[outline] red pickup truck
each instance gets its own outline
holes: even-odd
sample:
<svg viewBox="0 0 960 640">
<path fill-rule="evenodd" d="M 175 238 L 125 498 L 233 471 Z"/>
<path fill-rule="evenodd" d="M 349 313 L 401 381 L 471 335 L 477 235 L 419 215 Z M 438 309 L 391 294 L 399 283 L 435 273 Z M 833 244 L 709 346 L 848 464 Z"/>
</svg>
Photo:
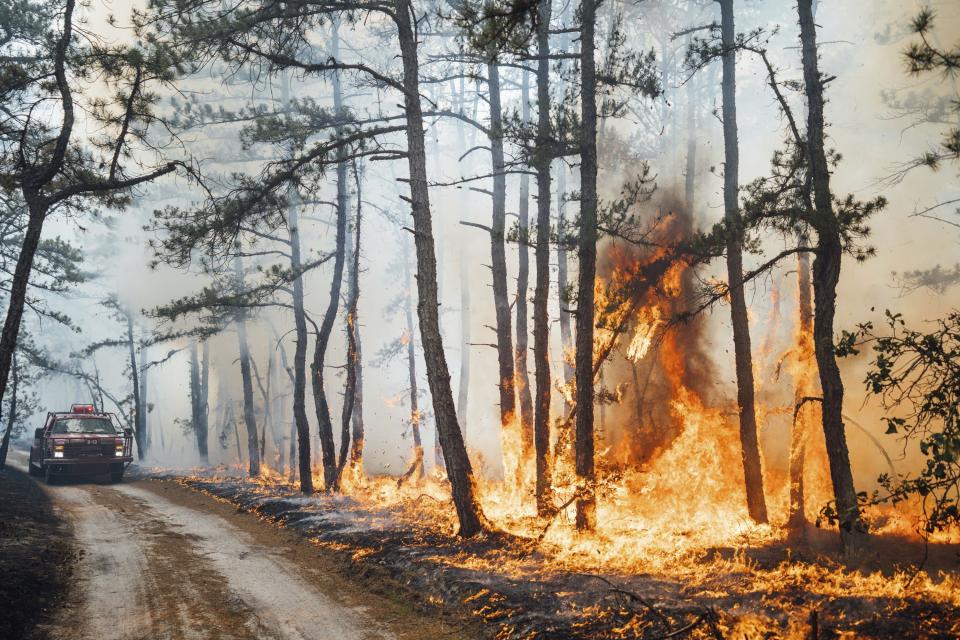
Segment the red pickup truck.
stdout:
<svg viewBox="0 0 960 640">
<path fill-rule="evenodd" d="M 48 413 L 44 427 L 36 429 L 34 441 L 30 449 L 29 468 L 30 475 L 43 476 L 49 484 L 58 476 L 108 474 L 112 483 L 122 481 L 125 468 L 132 462 L 132 431 L 121 426 L 113 413 L 97 412 L 93 405 L 72 405 L 70 412 L 58 413 Z"/>
</svg>

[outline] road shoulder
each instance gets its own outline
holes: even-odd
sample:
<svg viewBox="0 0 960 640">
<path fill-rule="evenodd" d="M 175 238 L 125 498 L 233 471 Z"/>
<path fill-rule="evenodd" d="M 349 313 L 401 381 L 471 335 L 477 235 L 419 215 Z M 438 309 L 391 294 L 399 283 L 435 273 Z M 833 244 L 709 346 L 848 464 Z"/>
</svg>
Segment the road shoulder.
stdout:
<svg viewBox="0 0 960 640">
<path fill-rule="evenodd" d="M 48 636 L 46 627 L 67 595 L 77 557 L 69 520 L 60 515 L 43 488 L 26 474 L 8 464 L 5 470 L 0 473 L 0 577 L 0 601 L 4 614 L 0 616 L 0 638 L 27 638 L 31 640 L 45 640 Z"/>
<path fill-rule="evenodd" d="M 355 562 L 348 551 L 341 553 L 312 543 L 296 531 L 279 527 L 229 503 L 190 489 L 175 481 L 150 479 L 131 483 L 136 487 L 152 491 L 173 504 L 219 516 L 252 538 L 255 542 L 280 554 L 310 584 L 346 608 L 364 612 L 379 623 L 400 640 L 445 639 L 469 640 L 488 636 L 476 621 L 439 611 L 437 607 L 419 603 L 409 587 L 400 583 L 386 571 L 378 571 L 367 564 Z"/>
</svg>

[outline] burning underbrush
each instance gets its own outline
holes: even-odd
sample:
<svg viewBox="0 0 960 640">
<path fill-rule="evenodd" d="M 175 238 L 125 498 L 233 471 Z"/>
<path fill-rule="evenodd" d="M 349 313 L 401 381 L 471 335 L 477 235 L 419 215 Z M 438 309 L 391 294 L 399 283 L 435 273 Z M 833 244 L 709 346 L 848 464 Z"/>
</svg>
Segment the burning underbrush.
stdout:
<svg viewBox="0 0 960 640">
<path fill-rule="evenodd" d="M 690 234 L 689 226 L 677 216 L 667 218 L 645 244 L 608 241 L 598 264 L 596 362 L 600 401 L 596 438 L 597 530 L 585 534 L 574 528 L 574 502 L 584 485 L 574 472 L 570 421 L 573 393 L 567 380 L 556 384 L 568 404 L 554 423 L 550 466 L 553 511 L 546 517 L 536 512 L 534 465 L 516 421 L 503 426 L 503 477 L 477 479 L 480 502 L 497 531 L 466 541 L 456 537 L 456 521 L 446 480 L 436 469 L 424 478 L 366 477 L 352 471 L 344 477 L 343 494 L 303 497 L 283 474 L 267 471 L 254 482 L 233 476 L 180 478 L 181 482 L 302 533 L 321 547 L 350 555 L 358 568 L 376 567 L 393 575 L 427 606 L 456 606 L 484 620 L 497 638 L 956 638 L 960 632 L 960 535 L 955 532 L 924 540 L 915 535 L 918 512 L 908 504 L 865 513 L 873 533 L 869 548 L 852 568 L 837 561 L 837 533 L 812 526 L 831 494 L 822 438 L 802 414 L 785 431 L 792 448 L 799 442 L 799 475 L 792 478 L 782 461 L 764 452 L 765 495 L 771 523 L 757 525 L 747 514 L 736 407 L 722 388 L 708 354 L 702 318 L 672 323 L 702 292 L 691 264 L 664 249 Z M 779 355 L 771 345 L 763 346 L 756 367 L 772 360 L 787 373 L 782 390 L 760 387 L 758 413 L 764 424 L 793 415 L 794 386 L 812 378 L 808 343 L 800 336 Z M 803 485 L 806 501 L 791 499 L 791 482 Z"/>
<path fill-rule="evenodd" d="M 465 541 L 456 537 L 452 505 L 441 478 L 432 474 L 422 484 L 399 487 L 394 477 L 369 478 L 348 488 L 348 494 L 303 496 L 277 474 L 270 474 L 256 482 L 234 476 L 180 477 L 177 481 L 249 511 L 271 522 L 297 531 L 325 550 L 349 556 L 358 576 L 384 571 L 423 607 L 447 607 L 472 614 L 488 624 L 492 638 L 809 638 L 814 625 L 820 638 L 955 638 L 960 631 L 960 582 L 955 573 L 937 571 L 956 563 L 957 546 L 931 544 L 927 571 L 895 564 L 922 557 L 923 546 L 902 536 L 880 535 L 862 569 L 848 569 L 833 560 L 833 533 L 813 530 L 802 548 L 790 549 L 776 528 L 749 525 L 745 515 L 706 507 L 700 519 L 691 521 L 665 507 L 663 517 L 652 521 L 618 514 L 619 502 L 630 488 L 629 480 L 601 494 L 600 529 L 595 534 L 575 534 L 569 517 L 562 514 L 543 536 L 544 523 L 530 516 L 501 517 L 498 493 L 491 487 L 484 490 L 484 506 L 497 525 L 517 536 L 488 535 Z"/>
</svg>

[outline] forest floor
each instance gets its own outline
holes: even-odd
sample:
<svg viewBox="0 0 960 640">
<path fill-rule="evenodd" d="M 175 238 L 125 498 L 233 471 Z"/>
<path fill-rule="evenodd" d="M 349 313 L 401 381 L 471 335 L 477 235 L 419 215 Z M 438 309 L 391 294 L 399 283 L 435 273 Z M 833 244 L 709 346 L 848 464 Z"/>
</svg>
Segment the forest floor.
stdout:
<svg viewBox="0 0 960 640">
<path fill-rule="evenodd" d="M 75 560 L 75 554 L 71 531 L 67 523 L 59 517 L 52 502 L 42 488 L 23 471 L 9 465 L 0 475 L 0 611 L 0 638 L 28 638 L 39 640 L 49 637 L 42 630 L 44 623 L 49 621 L 66 594 Z"/>
<path fill-rule="evenodd" d="M 401 585 L 410 599 L 431 616 L 466 613 L 485 623 L 485 636 L 501 639 L 632 638 L 687 638 L 730 639 L 777 638 L 952 639 L 960 637 L 960 545 L 930 545 L 925 571 L 912 578 L 901 566 L 924 555 L 922 545 L 899 538 L 875 539 L 869 555 L 856 570 L 836 562 L 835 534 L 812 529 L 801 552 L 780 541 L 761 546 L 705 549 L 674 570 L 628 571 L 562 566 L 535 545 L 494 536 L 463 542 L 431 516 L 437 505 L 423 504 L 419 519 L 408 504 L 402 509 L 382 507 L 343 496 L 317 495 L 305 498 L 292 487 L 251 483 L 240 479 L 167 476 L 165 484 L 188 486 L 276 524 L 343 558 L 339 569 L 354 580 Z"/>
<path fill-rule="evenodd" d="M 136 474 L 118 485 L 96 478 L 65 479 L 47 487 L 14 470 L 9 475 L 19 484 L 14 488 L 2 480 L 0 491 L 30 496 L 30 501 L 47 504 L 41 532 L 3 497 L 5 546 L 0 549 L 2 585 L 22 590 L 2 594 L 2 610 L 11 612 L 10 602 L 41 606 L 39 586 L 60 587 L 61 598 L 51 616 L 23 608 L 24 625 L 38 624 L 33 636 L 0 630 L 0 638 L 54 638 L 58 640 L 373 640 L 455 639 L 480 637 L 475 622 L 451 616 L 425 616 L 402 597 L 402 590 L 382 579 L 375 590 L 360 581 L 345 579 L 340 557 L 317 548 L 293 531 L 280 529 L 226 503 L 174 483 L 148 479 Z M 55 583 L 47 557 L 53 541 L 63 541 L 67 558 L 75 548 L 77 557 L 68 589 L 63 590 L 64 574 Z M 9 553 L 11 537 L 20 540 L 12 549 L 26 549 L 18 555 Z M 72 530 L 72 544 L 59 532 Z M 15 464 L 25 465 L 20 453 Z"/>
</svg>

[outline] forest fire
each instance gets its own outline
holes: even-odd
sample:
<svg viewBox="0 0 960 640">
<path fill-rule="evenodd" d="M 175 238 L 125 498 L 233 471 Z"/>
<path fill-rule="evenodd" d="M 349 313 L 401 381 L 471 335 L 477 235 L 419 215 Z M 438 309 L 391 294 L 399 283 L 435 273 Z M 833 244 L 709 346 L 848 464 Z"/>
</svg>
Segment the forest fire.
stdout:
<svg viewBox="0 0 960 640">
<path fill-rule="evenodd" d="M 600 397 L 606 408 L 598 437 L 597 530 L 579 533 L 574 526 L 573 499 L 578 491 L 565 415 L 555 420 L 552 500 L 558 509 L 547 519 L 536 514 L 532 452 L 525 451 L 517 417 L 501 429 L 503 476 L 478 476 L 478 495 L 487 519 L 508 538 L 465 546 L 453 542 L 457 527 L 446 477 L 437 466 L 422 478 L 346 474 L 341 485 L 344 496 L 300 500 L 283 474 L 269 470 L 235 490 L 236 481 L 195 478 L 186 482 L 217 495 L 226 490 L 229 498 L 269 518 L 299 528 L 325 548 L 349 554 L 353 562 L 396 563 L 397 571 L 416 575 L 434 606 L 446 606 L 452 595 L 427 576 L 441 570 L 475 577 L 486 586 L 457 594 L 454 600 L 499 629 L 498 638 L 582 637 L 587 638 L 644 638 L 673 633 L 693 638 L 778 638 L 806 640 L 822 619 L 847 638 L 876 637 L 869 626 L 885 616 L 905 616 L 916 606 L 960 607 L 960 584 L 951 574 L 901 568 L 878 556 L 873 571 L 851 570 L 815 554 L 831 549 L 822 532 L 810 530 L 817 543 L 795 550 L 787 538 L 791 503 L 790 469 L 766 462 L 770 524 L 755 524 L 747 513 L 740 453 L 734 410 L 711 397 L 709 367 L 704 365 L 701 321 L 670 322 L 691 303 L 695 270 L 660 247 L 604 243 L 596 293 L 599 328 L 593 354 L 605 377 Z M 831 495 L 822 441 L 813 423 L 804 434 L 804 517 L 812 522 Z M 922 544 L 902 509 L 874 508 L 865 515 L 878 535 L 919 549 Z M 802 333 L 779 360 L 793 380 L 811 380 L 811 357 Z M 537 592 L 552 592 L 551 610 L 541 607 L 536 632 L 524 618 L 532 606 L 533 591 L 517 590 L 516 581 L 532 581 Z M 671 216 L 656 244 L 683 240 L 681 217 Z M 554 637 L 544 631 L 546 618 L 565 630 Z M 760 405 L 761 415 L 782 413 L 782 407 Z M 941 534 L 928 542 L 957 542 Z M 322 471 L 316 468 L 314 481 L 322 483 Z"/>
<path fill-rule="evenodd" d="M 78 580 L 60 608 L 82 622 L 74 637 L 127 640 L 181 633 L 300 640 L 311 638 L 495 637 L 499 640 L 632 639 L 867 640 L 960 638 L 960 317 L 955 234 L 960 137 L 957 83 L 944 82 L 960 65 L 958 2 L 911 8 L 900 2 L 611 1 L 281 2 L 274 0 L 148 0 L 114 14 L 106 4 L 62 0 L 0 0 L 0 208 L 4 325 L 0 337 L 0 484 L 8 454 L 17 465 L 25 450 L 48 499 L 37 513 L 69 530 L 73 551 L 110 541 L 117 558 L 75 553 Z M 103 438 L 35 429 L 45 409 L 75 402 L 112 418 Z M 96 471 L 91 459 L 123 453 L 131 472 L 58 491 L 57 473 Z M 21 542 L 9 504 L 0 504 L 0 551 Z M 151 630 L 129 629 L 105 619 L 113 609 Z M 172 583 L 189 605 L 158 591 Z"/>
</svg>

